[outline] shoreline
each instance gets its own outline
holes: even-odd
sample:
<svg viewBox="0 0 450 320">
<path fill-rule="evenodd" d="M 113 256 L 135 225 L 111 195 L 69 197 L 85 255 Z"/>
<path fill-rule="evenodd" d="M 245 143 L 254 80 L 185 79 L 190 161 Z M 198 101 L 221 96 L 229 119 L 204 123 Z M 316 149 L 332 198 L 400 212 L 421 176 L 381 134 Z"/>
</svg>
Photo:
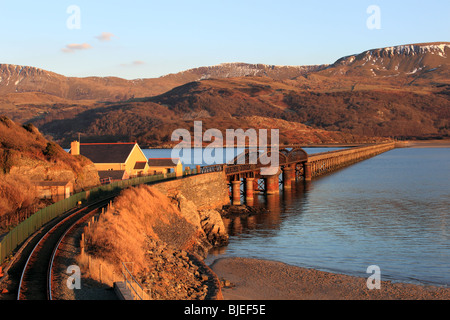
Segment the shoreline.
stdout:
<svg viewBox="0 0 450 320">
<path fill-rule="evenodd" d="M 450 300 L 450 288 L 428 285 L 423 285 L 385 281 L 381 274 L 381 284 L 380 289 L 368 290 L 367 285 L 367 278 L 338 274 L 306 268 L 299 267 L 276 261 L 250 258 L 234 257 L 230 258 L 219 258 L 209 266 L 219 278 L 231 282 L 231 286 L 222 288 L 222 293 L 224 300 Z"/>
<path fill-rule="evenodd" d="M 443 139 L 441 140 L 415 140 L 399 141 L 398 143 L 403 145 L 403 147 L 410 148 L 450 148 L 450 139 Z"/>
<path fill-rule="evenodd" d="M 386 142 L 395 142 L 399 144 L 403 144 L 407 147 L 450 147 L 450 139 L 446 138 L 441 139 L 415 140 L 383 141 Z M 305 144 L 304 145 L 300 144 L 302 148 L 318 148 L 349 147 L 353 147 L 366 144 L 368 143 L 334 143 L 312 144 L 311 145 Z M 147 146 L 143 145 L 142 149 L 154 150 L 163 149 L 171 149 L 176 145 L 168 146 L 170 145 L 156 146 Z M 191 145 L 183 146 L 183 148 L 196 149 L 204 149 L 210 145 L 206 144 L 201 146 L 197 146 Z M 234 145 L 232 146 L 224 146 L 224 148 L 243 148 L 256 147 L 258 146 L 240 145 Z M 287 145 L 277 145 L 281 148 L 292 146 L 291 143 Z"/>
</svg>

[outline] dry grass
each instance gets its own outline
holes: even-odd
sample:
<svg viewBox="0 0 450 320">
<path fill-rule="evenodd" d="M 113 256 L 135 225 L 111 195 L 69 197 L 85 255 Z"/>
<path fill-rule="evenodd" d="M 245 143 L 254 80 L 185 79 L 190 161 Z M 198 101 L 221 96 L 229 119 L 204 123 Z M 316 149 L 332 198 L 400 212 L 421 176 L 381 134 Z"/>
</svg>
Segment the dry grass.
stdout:
<svg viewBox="0 0 450 320">
<path fill-rule="evenodd" d="M 2 230 L 19 222 L 23 218 L 25 213 L 28 214 L 32 212 L 26 208 L 33 204 L 36 208 L 47 203 L 36 199 L 37 194 L 31 182 L 34 179 L 33 174 L 19 176 L 11 174 L 13 167 L 20 168 L 25 168 L 24 173 L 27 168 L 33 169 L 42 167 L 43 172 L 47 175 L 49 168 L 53 172 L 57 173 L 59 169 L 72 171 L 74 175 L 80 177 L 84 167 L 92 163 L 82 156 L 75 157 L 66 152 L 58 145 L 47 140 L 34 125 L 30 124 L 22 126 L 4 116 L 0 116 L 0 227 Z"/>
<path fill-rule="evenodd" d="M 20 176 L 12 175 L 5 175 L 1 174 L 0 177 L 0 212 L 8 213 L 9 212 L 22 209 L 28 207 L 33 203 L 37 196 L 36 191 L 33 185 L 26 179 Z"/>
<path fill-rule="evenodd" d="M 182 218 L 178 208 L 164 195 L 160 191 L 145 185 L 123 191 L 113 204 L 86 233 L 87 253 L 94 257 L 99 264 L 102 263 L 104 272 L 121 272 L 121 262 L 134 262 L 134 273 L 146 268 L 147 262 L 145 258 L 147 239 L 160 240 L 170 244 L 177 248 L 182 249 L 189 243 L 191 238 L 195 235 L 195 227 Z M 93 261 L 91 259 L 91 270 Z"/>
<path fill-rule="evenodd" d="M 85 254 L 79 256 L 77 260 L 82 271 L 84 277 L 92 279 L 96 281 L 107 285 L 113 287 L 114 282 L 120 281 L 124 278 L 120 272 L 120 268 L 117 268 L 117 266 L 104 259 L 95 257 L 95 256 Z"/>
<path fill-rule="evenodd" d="M 33 161 L 43 161 L 51 164 L 53 168 L 70 169 L 76 173 L 82 172 L 82 167 L 90 163 L 83 157 L 73 157 L 65 151 L 57 144 L 48 140 L 40 133 L 36 127 L 31 124 L 21 126 L 4 116 L 0 116 L 0 168 L 4 173 L 8 173 L 12 166 L 25 159 L 29 159 Z"/>
<path fill-rule="evenodd" d="M 20 176 L 12 175 L 5 175 L 0 173 L 0 233 L 4 232 L 11 226 L 17 224 L 33 212 L 32 208 L 39 204 L 35 187 L 30 182 L 30 181 Z"/>
</svg>

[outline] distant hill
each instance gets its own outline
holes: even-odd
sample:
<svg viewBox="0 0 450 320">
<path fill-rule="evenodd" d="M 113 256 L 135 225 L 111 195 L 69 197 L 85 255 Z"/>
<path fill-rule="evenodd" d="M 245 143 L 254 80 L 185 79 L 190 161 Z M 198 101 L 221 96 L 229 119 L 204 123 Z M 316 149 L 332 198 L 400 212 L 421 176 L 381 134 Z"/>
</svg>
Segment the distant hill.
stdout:
<svg viewBox="0 0 450 320">
<path fill-rule="evenodd" d="M 35 121 L 36 125 L 59 141 L 64 145 L 68 145 L 70 139 L 75 138 L 78 132 L 82 132 L 84 141 L 136 141 L 145 146 L 170 146 L 172 132 L 176 129 L 183 128 L 192 131 L 194 120 L 202 120 L 204 129 L 213 128 L 220 129 L 225 137 L 225 129 L 249 128 L 280 129 L 280 143 L 294 143 L 311 144 L 349 142 L 373 142 L 374 138 L 370 135 L 364 136 L 350 132 L 340 132 L 336 129 L 327 131 L 302 118 L 298 110 L 289 107 L 287 98 L 297 92 L 295 87 L 263 77 L 246 77 L 240 78 L 213 80 L 206 80 L 190 83 L 172 90 L 159 96 L 131 101 L 94 106 L 60 119 L 53 119 L 51 114 Z"/>
<path fill-rule="evenodd" d="M 161 79 L 175 79 L 181 82 L 189 82 L 210 79 L 217 79 L 256 76 L 262 76 L 277 80 L 286 80 L 305 75 L 312 72 L 320 71 L 327 67 L 327 65 L 294 66 L 281 66 L 261 64 L 235 63 L 221 63 L 223 64 L 212 66 L 196 68 L 161 77 Z"/>
<path fill-rule="evenodd" d="M 396 46 L 369 50 L 342 58 L 329 65 L 311 66 L 274 66 L 258 64 L 227 63 L 216 66 L 196 68 L 155 79 L 126 80 L 117 78 L 68 78 L 35 68 L 0 65 L 0 111 L 20 123 L 31 122 L 64 146 L 80 132 L 86 141 L 137 141 L 144 145 L 168 145 L 172 130 L 179 128 L 192 128 L 194 120 L 203 120 L 206 128 L 249 128 L 253 126 L 281 126 L 283 142 L 300 143 L 369 141 L 375 137 L 424 138 L 448 137 L 450 133 L 450 73 L 449 66 L 450 42 L 439 42 Z"/>
<path fill-rule="evenodd" d="M 151 96 L 163 93 L 175 87 L 189 82 L 212 78 L 222 78 L 252 76 L 266 76 L 278 80 L 293 78 L 313 71 L 322 70 L 326 66 L 280 66 L 257 64 L 235 63 L 227 63 L 216 66 L 204 67 L 192 69 L 177 73 L 155 78 L 128 80 L 115 77 L 87 77 L 83 78 L 69 77 L 34 67 L 5 64 L 0 64 L 0 96 L 4 96 L 3 101 L 15 103 L 34 102 L 24 93 L 40 93 L 40 100 L 45 103 L 45 97 L 50 104 L 59 98 L 67 100 L 72 103 L 103 101 L 119 101 L 137 97 Z"/>
<path fill-rule="evenodd" d="M 403 75 L 414 75 L 416 76 L 431 73 L 434 75 L 444 70 L 448 71 L 449 64 L 447 59 L 450 55 L 450 43 L 445 42 L 441 43 L 431 43 L 404 45 L 369 50 L 362 53 L 341 58 L 333 64 L 329 66 L 319 73 L 323 74 L 353 76 L 388 77 L 395 77 Z"/>
</svg>

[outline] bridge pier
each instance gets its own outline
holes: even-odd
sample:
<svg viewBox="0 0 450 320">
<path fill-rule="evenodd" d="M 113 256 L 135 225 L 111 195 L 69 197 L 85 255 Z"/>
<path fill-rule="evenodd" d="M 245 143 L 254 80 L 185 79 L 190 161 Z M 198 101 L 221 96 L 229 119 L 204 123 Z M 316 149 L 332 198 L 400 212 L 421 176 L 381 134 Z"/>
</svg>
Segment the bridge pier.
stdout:
<svg viewBox="0 0 450 320">
<path fill-rule="evenodd" d="M 291 189 L 293 181 L 295 181 L 295 167 L 293 168 L 290 166 L 286 166 L 282 168 L 283 172 L 283 188 L 286 189 Z"/>
<path fill-rule="evenodd" d="M 240 189 L 241 183 L 240 179 L 238 180 L 236 180 L 232 181 L 232 205 L 240 205 L 241 203 L 241 194 Z"/>
<path fill-rule="evenodd" d="M 293 185 L 297 179 L 296 174 L 296 164 L 292 164 L 294 165 L 285 166 L 282 170 L 283 170 L 283 188 L 286 189 L 290 189 L 294 186 Z"/>
<path fill-rule="evenodd" d="M 265 191 L 267 195 L 278 194 L 279 192 L 279 174 L 274 174 L 276 175 L 267 176 L 263 179 L 265 179 Z"/>
<path fill-rule="evenodd" d="M 255 178 L 250 177 L 246 177 L 248 178 L 245 178 L 245 200 L 247 204 L 248 205 L 252 205 L 254 201 L 254 188 Z"/>
<path fill-rule="evenodd" d="M 312 180 L 312 176 L 311 163 L 307 162 L 306 161 L 303 165 L 304 173 L 304 180 L 306 181 L 310 181 Z"/>
</svg>

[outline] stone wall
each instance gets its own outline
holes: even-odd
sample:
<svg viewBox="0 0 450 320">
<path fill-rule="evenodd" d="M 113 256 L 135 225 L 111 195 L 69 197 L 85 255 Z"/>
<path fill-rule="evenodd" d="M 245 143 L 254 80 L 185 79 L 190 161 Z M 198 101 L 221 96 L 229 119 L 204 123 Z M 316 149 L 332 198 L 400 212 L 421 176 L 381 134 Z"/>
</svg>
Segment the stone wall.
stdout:
<svg viewBox="0 0 450 320">
<path fill-rule="evenodd" d="M 186 199 L 191 201 L 196 205 L 199 210 L 216 209 L 226 205 L 230 204 L 230 201 L 228 185 L 225 173 L 221 172 L 210 173 L 185 177 L 185 178 L 168 181 L 155 184 L 154 187 L 170 197 L 174 197 L 179 194 L 182 194 Z"/>
</svg>

